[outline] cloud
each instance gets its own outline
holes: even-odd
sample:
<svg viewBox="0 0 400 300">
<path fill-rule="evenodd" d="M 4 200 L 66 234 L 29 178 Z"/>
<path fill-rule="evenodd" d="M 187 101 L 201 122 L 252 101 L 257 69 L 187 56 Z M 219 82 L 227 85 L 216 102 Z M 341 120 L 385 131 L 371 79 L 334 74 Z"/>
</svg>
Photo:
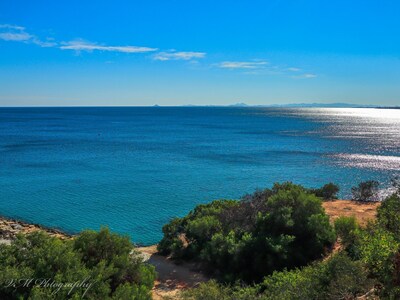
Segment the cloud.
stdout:
<svg viewBox="0 0 400 300">
<path fill-rule="evenodd" d="M 25 41 L 29 41 L 33 36 L 25 32 L 15 32 L 17 33 L 9 32 L 1 32 L 0 35 L 0 39 L 7 41 L 20 41 L 24 42 Z"/>
<path fill-rule="evenodd" d="M 0 24 L 0 28 L 4 28 L 17 30 L 21 30 L 21 31 L 25 30 L 25 28 L 21 26 L 6 24 Z"/>
<path fill-rule="evenodd" d="M 152 59 L 162 61 L 177 60 L 188 60 L 204 58 L 206 54 L 207 53 L 201 52 L 178 52 L 172 51 L 174 52 L 160 52 L 154 55 Z"/>
<path fill-rule="evenodd" d="M 32 43 L 33 43 L 40 46 L 41 47 L 54 47 L 58 45 L 59 44 L 55 42 L 49 39 L 48 39 L 45 41 L 40 40 L 35 37 L 32 39 Z"/>
<path fill-rule="evenodd" d="M 48 38 L 45 40 L 40 39 L 36 36 L 27 32 L 24 27 L 15 25 L 5 24 L 0 24 L 0 40 L 9 41 L 22 42 L 26 43 L 35 44 L 41 47 L 58 47 L 63 50 L 87 51 L 90 52 L 95 50 L 102 51 L 122 52 L 127 53 L 140 53 L 154 51 L 159 50 L 156 48 L 143 47 L 131 46 L 113 46 L 101 45 L 94 43 L 87 42 L 82 40 L 77 40 L 66 42 L 60 44 L 51 39 Z"/>
<path fill-rule="evenodd" d="M 268 61 L 264 60 L 252 60 L 248 61 L 225 61 L 218 63 L 214 65 L 220 68 L 234 70 L 242 71 L 241 74 L 254 75 L 265 75 L 282 76 L 297 79 L 309 79 L 317 77 L 317 75 L 312 73 L 306 73 L 302 69 L 295 67 L 284 67 L 277 65 L 271 65 Z"/>
<path fill-rule="evenodd" d="M 242 61 L 225 61 L 218 64 L 216 65 L 220 68 L 231 69 L 257 69 L 264 68 L 269 63 L 266 61 L 246 61 L 248 62 Z"/>
<path fill-rule="evenodd" d="M 102 51 L 116 52 L 131 53 L 139 53 L 150 52 L 158 50 L 157 48 L 144 47 L 132 46 L 113 46 L 101 45 L 81 40 L 73 40 L 75 41 L 63 42 L 59 49 L 65 50 L 84 51 L 91 52 L 95 50 Z"/>
<path fill-rule="evenodd" d="M 34 35 L 30 34 L 26 32 L 24 27 L 15 25 L 5 24 L 0 24 L 0 40 L 9 41 L 19 42 L 30 43 L 38 45 L 42 47 L 52 47 L 57 45 L 57 43 L 48 40 L 44 41 L 40 40 L 39 38 Z"/>
<path fill-rule="evenodd" d="M 304 73 L 306 74 L 302 74 L 297 76 L 293 76 L 293 78 L 300 79 L 307 79 L 316 78 L 317 76 L 316 74 L 308 73 Z"/>
<path fill-rule="evenodd" d="M 3 40 L 8 41 L 27 42 L 33 38 L 34 36 L 26 32 L 24 27 L 14 25 L 6 24 L 0 24 L 0 39 Z"/>
</svg>

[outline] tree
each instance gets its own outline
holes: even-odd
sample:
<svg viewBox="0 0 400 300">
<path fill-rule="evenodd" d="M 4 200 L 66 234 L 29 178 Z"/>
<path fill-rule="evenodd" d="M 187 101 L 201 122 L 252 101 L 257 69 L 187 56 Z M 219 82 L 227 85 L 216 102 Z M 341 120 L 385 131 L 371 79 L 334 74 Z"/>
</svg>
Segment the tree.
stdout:
<svg viewBox="0 0 400 300">
<path fill-rule="evenodd" d="M 330 183 L 326 184 L 320 188 L 311 190 L 316 196 L 320 197 L 325 200 L 332 200 L 337 199 L 338 196 L 337 195 L 340 189 L 339 186 L 333 183 Z"/>
<path fill-rule="evenodd" d="M 392 179 L 391 177 L 391 184 L 395 191 L 395 193 L 400 194 L 400 176 L 398 175 L 395 176 L 394 175 Z"/>
<path fill-rule="evenodd" d="M 393 194 L 382 201 L 381 205 L 377 208 L 377 217 L 378 223 L 382 226 L 387 230 L 394 234 L 395 238 L 400 241 L 400 194 Z"/>
<path fill-rule="evenodd" d="M 52 237 L 42 232 L 36 232 L 25 236 L 19 235 L 11 245 L 0 245 L 0 299 L 133 299 L 150 299 L 150 293 L 155 277 L 154 267 L 144 263 L 139 255 L 135 252 L 129 238 L 110 233 L 108 229 L 104 228 L 100 232 L 84 231 L 76 239 L 65 241 Z M 68 287 L 57 289 L 39 285 L 40 280 L 47 280 L 58 285 L 65 285 Z M 19 282 L 13 287 L 9 280 L 28 279 L 32 278 L 33 282 L 23 285 Z M 71 289 L 67 286 L 74 283 L 84 283 L 87 285 Z"/>
<path fill-rule="evenodd" d="M 387 275 L 391 273 L 391 267 L 388 263 L 399 249 L 399 242 L 396 241 L 393 234 L 385 229 L 374 224 L 370 224 L 368 227 L 360 232 L 357 239 L 355 252 L 358 254 L 358 258 L 364 263 L 373 277 L 377 278 L 381 281 L 384 281 Z"/>
<path fill-rule="evenodd" d="M 356 187 L 352 187 L 351 191 L 352 191 L 353 200 L 360 201 L 377 201 L 378 199 L 378 192 L 379 182 L 377 181 L 371 180 L 369 181 L 362 182 Z"/>
<path fill-rule="evenodd" d="M 243 201 L 221 200 L 198 206 L 185 217 L 173 220 L 163 227 L 164 236 L 159 246 L 160 250 L 164 253 L 171 253 L 174 257 L 191 258 L 201 262 L 218 274 L 223 281 L 231 282 L 238 279 L 249 282 L 262 280 L 263 276 L 284 268 L 292 268 L 302 266 L 314 259 L 320 258 L 335 240 L 335 233 L 323 208 L 321 200 L 301 186 L 287 182 L 282 184 L 275 184 L 271 190 L 258 191 L 254 195 L 246 196 Z M 186 243 L 180 243 L 183 236 Z"/>
</svg>

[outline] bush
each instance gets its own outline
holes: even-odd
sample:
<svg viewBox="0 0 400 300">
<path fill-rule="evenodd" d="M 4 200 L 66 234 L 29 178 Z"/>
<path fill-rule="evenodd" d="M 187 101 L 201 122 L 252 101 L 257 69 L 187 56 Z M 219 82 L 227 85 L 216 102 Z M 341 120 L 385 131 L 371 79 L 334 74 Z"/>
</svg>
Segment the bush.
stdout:
<svg viewBox="0 0 400 300">
<path fill-rule="evenodd" d="M 377 215 L 378 223 L 382 226 L 387 230 L 394 234 L 395 238 L 400 241 L 400 194 L 393 194 L 393 195 L 385 199 L 377 209 Z"/>
<path fill-rule="evenodd" d="M 338 253 L 325 262 L 318 263 L 299 269 L 290 271 L 276 272 L 272 275 L 264 279 L 263 286 L 265 290 L 263 296 L 267 299 L 296 299 L 300 300 L 307 299 L 353 299 L 356 295 L 364 293 L 372 286 L 372 282 L 367 278 L 367 273 L 360 262 L 354 262 L 348 256 L 343 253 Z"/>
<path fill-rule="evenodd" d="M 183 299 L 192 300 L 243 300 L 253 300 L 259 297 L 257 287 L 245 286 L 238 284 L 231 286 L 217 283 L 214 279 L 204 283 L 199 284 L 199 286 L 188 290 L 183 293 Z"/>
<path fill-rule="evenodd" d="M 164 253 L 171 254 L 175 257 L 188 258 L 194 258 L 205 264 L 211 270 L 219 274 L 221 279 L 229 282 L 238 279 L 246 281 L 258 281 L 275 270 L 302 266 L 314 259 L 319 258 L 323 255 L 325 250 L 331 246 L 335 239 L 335 235 L 319 199 L 302 187 L 289 183 L 275 184 L 272 190 L 265 190 L 252 196 L 247 196 L 243 201 L 221 200 L 197 207 L 184 218 L 173 220 L 163 228 L 164 236 L 159 246 L 160 250 Z M 186 243 L 178 243 L 183 237 Z"/>
<path fill-rule="evenodd" d="M 367 267 L 371 275 L 381 281 L 385 281 L 386 275 L 391 273 L 391 266 L 387 263 L 392 260 L 399 247 L 399 243 L 395 239 L 393 234 L 383 228 L 370 224 L 367 228 L 361 231 L 358 235 L 355 249 L 358 257 Z"/>
<path fill-rule="evenodd" d="M 366 228 L 359 227 L 354 217 L 340 217 L 335 222 L 335 230 L 346 249 L 320 262 L 314 261 L 304 267 L 278 271 L 266 276 L 261 283 L 250 286 L 241 284 L 229 285 L 218 284 L 215 282 L 202 284 L 196 292 L 188 292 L 194 300 L 201 299 L 263 299 L 267 300 L 296 299 L 354 299 L 362 295 L 370 294 L 370 298 L 393 299 L 400 299 L 400 256 L 399 221 L 400 195 L 396 193 L 384 200 L 378 210 L 377 221 L 369 223 Z M 289 184 L 275 185 L 264 206 L 263 212 L 258 214 L 255 230 L 242 235 L 233 230 L 226 234 L 222 232 L 213 235 L 212 240 L 208 245 L 208 256 L 202 259 L 207 260 L 217 259 L 213 265 L 228 266 L 229 272 L 224 273 L 226 281 L 233 281 L 239 274 L 247 278 L 253 278 L 252 274 L 261 270 L 274 269 L 279 270 L 282 265 L 291 266 L 289 257 L 295 257 L 296 261 L 301 261 L 301 256 L 306 255 L 308 248 L 317 249 L 312 243 L 303 248 L 295 246 L 299 236 L 292 227 L 304 231 L 301 225 L 307 210 L 312 214 L 309 220 L 312 228 L 316 228 L 317 224 L 322 224 L 316 207 L 304 188 Z M 321 230 L 320 235 L 330 236 L 329 231 Z M 299 253 L 295 256 L 291 249 L 297 249 Z M 309 198 L 306 202 L 299 201 L 302 197 Z M 231 265 L 239 267 L 231 270 Z M 305 239 L 309 242 L 313 239 Z"/>
<path fill-rule="evenodd" d="M 336 185 L 333 183 L 329 183 L 327 184 L 326 184 L 322 187 L 318 189 L 313 189 L 310 191 L 316 195 L 316 196 L 320 197 L 325 200 L 333 200 L 338 198 L 338 194 L 340 189 L 338 185 Z"/>
<path fill-rule="evenodd" d="M 353 200 L 360 201 L 375 201 L 379 200 L 378 197 L 378 192 L 379 182 L 372 180 L 368 181 L 362 182 L 356 187 L 352 187 L 352 190 L 351 188 Z"/>
<path fill-rule="evenodd" d="M 352 253 L 353 248 L 356 241 L 359 228 L 359 227 L 356 221 L 355 217 L 350 217 L 342 216 L 335 220 L 334 224 L 335 230 L 338 236 L 341 240 L 342 244 L 346 250 Z"/>
<path fill-rule="evenodd" d="M 395 192 L 395 193 L 400 194 L 400 176 L 398 175 L 396 175 L 391 178 L 391 184 Z"/>
<path fill-rule="evenodd" d="M 248 286 L 238 283 L 231 285 L 218 284 L 217 282 L 212 280 L 208 282 L 200 284 L 197 288 L 191 289 L 184 293 L 184 299 L 199 300 L 217 299 L 228 300 L 251 300 L 255 299 L 276 300 L 288 299 L 293 300 L 301 300 L 308 299 L 312 300 L 327 299 L 353 299 L 357 296 L 365 293 L 372 288 L 374 282 L 367 277 L 367 272 L 360 262 L 352 261 L 345 253 L 340 253 L 335 255 L 326 261 L 315 263 L 300 269 L 277 271 L 267 277 L 259 284 Z"/>
<path fill-rule="evenodd" d="M 85 231 L 74 240 L 64 241 L 50 237 L 46 233 L 36 232 L 26 236 L 21 235 L 10 245 L 0 245 L 0 254 L 0 299 L 80 299 L 84 297 L 88 299 L 150 299 L 150 293 L 155 277 L 155 272 L 153 267 L 143 263 L 140 257 L 135 252 L 131 253 L 133 248 L 128 238 L 112 234 L 107 229 L 103 229 L 99 232 Z M 73 288 L 70 293 L 70 288 L 62 288 L 58 291 L 54 288 L 40 286 L 36 280 L 45 280 L 59 284 L 66 284 L 83 282 L 90 284 L 90 288 L 82 287 Z M 24 285 L 16 280 L 33 278 L 31 283 Z M 16 281 L 15 287 L 8 285 L 11 279 Z"/>
</svg>

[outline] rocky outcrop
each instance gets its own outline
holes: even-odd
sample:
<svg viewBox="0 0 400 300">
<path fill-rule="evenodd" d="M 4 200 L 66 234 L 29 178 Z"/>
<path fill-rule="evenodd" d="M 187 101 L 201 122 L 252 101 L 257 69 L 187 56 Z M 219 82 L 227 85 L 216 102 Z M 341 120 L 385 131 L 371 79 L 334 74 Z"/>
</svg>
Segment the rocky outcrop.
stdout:
<svg viewBox="0 0 400 300">
<path fill-rule="evenodd" d="M 67 239 L 71 239 L 73 236 L 65 233 L 56 229 L 46 228 L 39 225 L 32 224 L 26 223 L 22 221 L 16 220 L 0 217 L 0 239 L 4 241 L 2 242 L 14 240 L 18 233 L 27 234 L 37 231 L 43 231 L 50 235 L 50 236 L 59 238 L 64 240 Z"/>
</svg>

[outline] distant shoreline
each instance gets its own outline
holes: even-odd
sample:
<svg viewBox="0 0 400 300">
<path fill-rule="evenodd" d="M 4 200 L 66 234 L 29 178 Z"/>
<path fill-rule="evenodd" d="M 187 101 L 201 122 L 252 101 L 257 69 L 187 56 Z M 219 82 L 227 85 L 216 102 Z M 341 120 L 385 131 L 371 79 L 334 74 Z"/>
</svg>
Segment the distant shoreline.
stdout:
<svg viewBox="0 0 400 300">
<path fill-rule="evenodd" d="M 321 103 L 301 103 L 279 104 L 248 104 L 243 103 L 239 104 L 214 105 L 212 104 L 206 105 L 194 105 L 190 104 L 176 105 L 125 105 L 115 106 L 111 105 L 107 106 L 95 106 L 97 105 L 89 106 L 82 105 L 60 106 L 0 106 L 0 109 L 21 109 L 32 108 L 36 109 L 45 108 L 69 108 L 73 109 L 84 108 L 156 108 L 154 109 L 161 108 L 273 108 L 277 109 L 282 108 L 282 109 L 289 108 L 339 108 L 374 109 L 400 109 L 400 106 L 380 105 L 360 105 L 345 103 L 329 103 L 325 104 Z"/>
</svg>

